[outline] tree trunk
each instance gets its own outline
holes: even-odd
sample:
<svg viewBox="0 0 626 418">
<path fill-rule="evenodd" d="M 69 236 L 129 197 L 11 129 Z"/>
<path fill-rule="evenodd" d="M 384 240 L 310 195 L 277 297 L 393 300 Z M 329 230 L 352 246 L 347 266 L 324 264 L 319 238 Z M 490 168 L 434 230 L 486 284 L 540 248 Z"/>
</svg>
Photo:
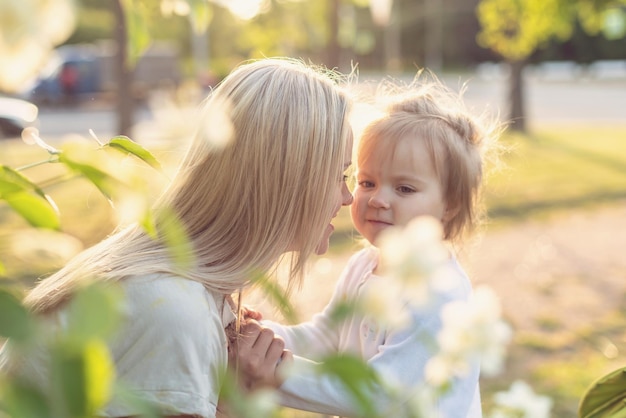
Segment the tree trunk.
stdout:
<svg viewBox="0 0 626 418">
<path fill-rule="evenodd" d="M 340 0 L 329 0 L 328 5 L 329 38 L 327 46 L 327 61 L 324 66 L 332 69 L 335 68 L 339 68 L 341 56 L 341 52 L 339 42 L 339 24 L 340 4 Z"/>
<path fill-rule="evenodd" d="M 115 40 L 117 48 L 115 60 L 115 71 L 117 84 L 116 99 L 116 110 L 118 122 L 117 134 L 132 137 L 131 131 L 133 123 L 134 104 L 132 90 L 133 73 L 128 62 L 127 49 L 128 41 L 126 20 L 122 4 L 122 0 L 114 0 L 112 4 L 115 20 Z"/>
<path fill-rule="evenodd" d="M 425 5 L 426 13 L 426 22 L 425 20 L 426 36 L 424 37 L 425 61 L 425 67 L 431 70 L 437 74 L 442 70 L 443 64 L 443 51 L 444 47 L 443 38 L 443 9 L 442 0 L 427 0 Z"/>
<path fill-rule="evenodd" d="M 384 53 L 385 65 L 384 67 L 389 74 L 399 73 L 402 69 L 401 44 L 401 16 L 399 8 L 400 6 L 398 1 L 394 1 L 391 5 L 390 18 L 389 22 L 385 25 L 384 32 Z"/>
<path fill-rule="evenodd" d="M 511 71 L 509 81 L 509 113 L 510 129 L 520 132 L 526 132 L 527 127 L 526 124 L 525 108 L 524 103 L 524 92 L 523 69 L 525 65 L 525 60 L 519 60 L 510 62 Z"/>
</svg>

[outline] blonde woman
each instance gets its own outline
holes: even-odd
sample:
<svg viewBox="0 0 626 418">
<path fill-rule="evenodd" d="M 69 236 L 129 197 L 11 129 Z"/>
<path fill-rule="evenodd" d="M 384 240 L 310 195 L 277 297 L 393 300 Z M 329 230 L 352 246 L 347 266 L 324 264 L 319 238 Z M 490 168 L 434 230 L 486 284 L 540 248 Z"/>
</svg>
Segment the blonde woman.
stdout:
<svg viewBox="0 0 626 418">
<path fill-rule="evenodd" d="M 331 222 L 341 206 L 352 202 L 343 172 L 350 166 L 352 135 L 347 116 L 350 106 L 349 100 L 328 75 L 299 61 L 284 59 L 265 59 L 244 64 L 233 71 L 212 93 L 204 105 L 199 129 L 171 184 L 156 203 L 157 220 L 160 212 L 172 210 L 181 221 L 192 244 L 188 255 L 193 257 L 194 265 L 183 269 L 172 261 L 168 248 L 161 240 L 149 238 L 139 225 L 122 230 L 82 253 L 57 273 L 41 281 L 27 296 L 25 302 L 36 313 L 44 317 L 54 331 L 63 332 L 67 304 L 77 287 L 86 279 L 118 283 L 125 292 L 126 321 L 110 345 L 119 379 L 134 388 L 139 395 L 156 403 L 163 413 L 170 416 L 215 417 L 220 381 L 227 364 L 227 339 L 224 329 L 234 317 L 227 299 L 231 293 L 248 285 L 253 277 L 272 269 L 285 253 L 294 252 L 291 267 L 292 278 L 298 279 L 310 254 L 325 252 L 333 229 Z M 6 372 L 17 373 L 43 387 L 48 384 L 44 353 L 24 358 L 10 351 L 10 341 L 0 356 Z M 274 368 L 284 352 L 271 333 L 259 332 L 256 346 Z M 125 405 L 111 404 L 101 414 L 112 417 L 128 416 L 138 413 Z M 228 146 L 216 146 L 215 137 L 223 134 L 225 125 L 230 133 Z M 226 124 L 211 126 L 217 111 L 226 113 Z"/>
</svg>

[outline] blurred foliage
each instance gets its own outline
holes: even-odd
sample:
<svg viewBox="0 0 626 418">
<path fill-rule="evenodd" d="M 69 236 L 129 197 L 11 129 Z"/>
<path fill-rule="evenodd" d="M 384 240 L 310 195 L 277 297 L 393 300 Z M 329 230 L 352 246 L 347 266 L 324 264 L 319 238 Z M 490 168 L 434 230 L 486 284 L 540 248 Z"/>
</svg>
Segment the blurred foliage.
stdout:
<svg viewBox="0 0 626 418">
<path fill-rule="evenodd" d="M 510 57 L 540 57 L 544 60 L 568 59 L 578 61 L 622 58 L 626 37 L 606 30 L 606 22 L 624 19 L 624 14 L 615 15 L 624 0 L 524 0 L 446 0 L 446 7 L 442 9 L 441 30 L 444 35 L 441 47 L 445 67 L 464 67 L 488 60 L 498 60 L 499 56 Z M 191 38 L 194 16 L 205 15 L 207 49 L 209 70 L 219 78 L 226 75 L 234 65 L 245 59 L 281 55 L 301 57 L 317 62 L 326 61 L 331 34 L 330 24 L 331 0 L 318 1 L 268 0 L 269 7 L 250 19 L 241 19 L 226 8 L 209 1 L 189 1 L 191 7 L 202 10 L 187 16 L 161 14 L 160 2 L 133 0 L 132 4 L 143 22 L 142 31 L 134 31 L 134 37 L 176 41 L 184 61 L 192 58 Z M 359 63 L 362 68 L 375 69 L 385 68 L 383 33 L 372 21 L 367 0 L 339 0 L 339 43 L 342 53 L 342 70 L 349 70 L 350 62 Z M 426 0 L 394 0 L 394 7 L 398 9 L 401 42 L 399 46 L 405 69 L 424 66 L 425 44 L 433 38 L 426 27 L 433 17 Z M 82 0 L 80 4 L 78 26 L 68 43 L 91 43 L 112 37 L 113 20 L 110 3 L 91 0 Z M 561 58 L 558 46 L 568 43 L 569 56 Z M 494 53 L 482 49 L 479 45 L 493 49 Z"/>
<path fill-rule="evenodd" d="M 130 406 L 142 417 L 155 417 L 159 416 L 152 406 L 141 400 L 134 398 L 121 382 L 116 382 L 115 369 L 106 341 L 113 335 L 122 317 L 123 296 L 114 285 L 90 284 L 79 290 L 70 303 L 68 310 L 67 327 L 55 333 L 50 333 L 49 325 L 42 318 L 31 315 L 15 295 L 0 287 L 0 336 L 9 339 L 4 348 L 7 354 L 18 359 L 25 355 L 45 354 L 49 359 L 50 368 L 46 374 L 47 379 L 36 385 L 20 376 L 16 370 L 10 370 L 8 375 L 0 376 L 0 415 L 19 418 L 89 418 L 98 416 L 103 407 L 113 399 Z"/>
<path fill-rule="evenodd" d="M 624 405 L 626 398 L 626 393 L 623 388 L 626 388 L 626 368 L 620 368 L 598 379 L 586 392 L 580 405 L 579 414 L 580 418 L 617 418 L 625 416 Z"/>
<path fill-rule="evenodd" d="M 583 30 L 591 35 L 596 35 L 604 31 L 607 37 L 622 38 L 626 35 L 626 13 L 623 9 L 626 5 L 626 1 L 621 0 L 481 0 L 477 8 L 477 15 L 482 28 L 477 37 L 478 45 L 491 49 L 508 60 L 519 61 L 526 59 L 536 50 L 547 45 L 549 40 L 556 39 L 562 42 L 570 39 L 578 22 Z M 621 34 L 610 30 L 608 18 L 621 19 L 623 29 Z"/>
</svg>

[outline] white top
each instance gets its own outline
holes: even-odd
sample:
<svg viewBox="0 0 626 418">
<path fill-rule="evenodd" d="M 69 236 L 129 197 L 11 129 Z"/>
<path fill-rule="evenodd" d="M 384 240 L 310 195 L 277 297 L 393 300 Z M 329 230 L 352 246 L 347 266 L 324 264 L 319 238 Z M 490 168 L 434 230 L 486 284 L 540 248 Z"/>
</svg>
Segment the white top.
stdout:
<svg viewBox="0 0 626 418">
<path fill-rule="evenodd" d="M 452 270 L 458 273 L 458 285 L 444 294 L 433 304 L 421 309 L 411 307 L 411 323 L 400 329 L 383 329 L 370 317 L 353 314 L 339 323 L 334 323 L 329 316 L 339 302 L 357 297 L 369 281 L 386 279 L 372 274 L 378 262 L 378 253 L 374 248 L 367 248 L 354 255 L 343 272 L 329 303 L 322 312 L 315 315 L 311 321 L 294 326 L 286 326 L 267 321 L 266 325 L 285 339 L 286 347 L 294 352 L 294 374 L 290 375 L 280 388 L 281 403 L 286 406 L 330 415 L 353 416 L 358 414 L 350 395 L 339 381 L 326 375 L 321 376 L 315 373 L 316 362 L 328 355 L 344 352 L 359 356 L 381 375 L 405 389 L 418 386 L 423 383 L 425 365 L 433 353 L 428 344 L 433 342 L 442 326 L 440 311 L 443 304 L 455 300 L 467 300 L 471 292 L 471 286 L 469 280 L 454 258 L 450 261 Z M 450 391 L 437 401 L 438 416 L 448 418 L 482 418 L 479 388 L 479 363 L 472 365 L 466 377 L 455 381 Z M 373 388 L 368 396 L 381 413 L 396 408 L 379 388 Z"/>
<path fill-rule="evenodd" d="M 204 417 L 215 417 L 220 386 L 219 379 L 224 373 L 227 363 L 227 340 L 223 329 L 234 317 L 222 295 L 211 293 L 200 283 L 169 275 L 149 275 L 123 280 L 119 282 L 126 295 L 126 320 L 109 345 L 119 381 L 134 389 L 139 396 L 155 403 L 165 415 L 189 414 Z M 42 348 L 33 353 L 17 357 L 11 368 L 41 387 L 46 387 L 49 383 L 47 368 L 47 356 Z M 138 411 L 132 410 L 129 406 L 113 402 L 102 411 L 101 416 L 112 417 L 136 415 Z M 59 309 L 46 317 L 51 328 L 61 330 L 67 327 L 67 309 Z M 0 353 L 0 370 L 10 350 L 5 346 Z"/>
</svg>

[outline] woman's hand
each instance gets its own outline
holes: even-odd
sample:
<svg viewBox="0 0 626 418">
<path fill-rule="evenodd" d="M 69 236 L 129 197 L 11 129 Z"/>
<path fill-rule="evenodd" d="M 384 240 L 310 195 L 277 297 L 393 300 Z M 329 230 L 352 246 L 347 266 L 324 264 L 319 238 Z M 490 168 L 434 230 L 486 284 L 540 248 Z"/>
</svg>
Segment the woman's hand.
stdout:
<svg viewBox="0 0 626 418">
<path fill-rule="evenodd" d="M 262 319 L 262 313 L 248 306 L 243 305 L 241 309 L 241 314 L 242 320 L 247 320 L 252 319 L 257 321 L 261 321 Z"/>
<path fill-rule="evenodd" d="M 262 325 L 256 320 L 248 318 L 242 321 L 238 338 L 229 346 L 229 365 L 236 373 L 241 387 L 249 392 L 265 387 L 278 388 L 284 380 L 284 369 L 294 360 L 291 351 L 284 349 L 284 342 L 281 337 L 275 335 L 272 330 Z"/>
</svg>

